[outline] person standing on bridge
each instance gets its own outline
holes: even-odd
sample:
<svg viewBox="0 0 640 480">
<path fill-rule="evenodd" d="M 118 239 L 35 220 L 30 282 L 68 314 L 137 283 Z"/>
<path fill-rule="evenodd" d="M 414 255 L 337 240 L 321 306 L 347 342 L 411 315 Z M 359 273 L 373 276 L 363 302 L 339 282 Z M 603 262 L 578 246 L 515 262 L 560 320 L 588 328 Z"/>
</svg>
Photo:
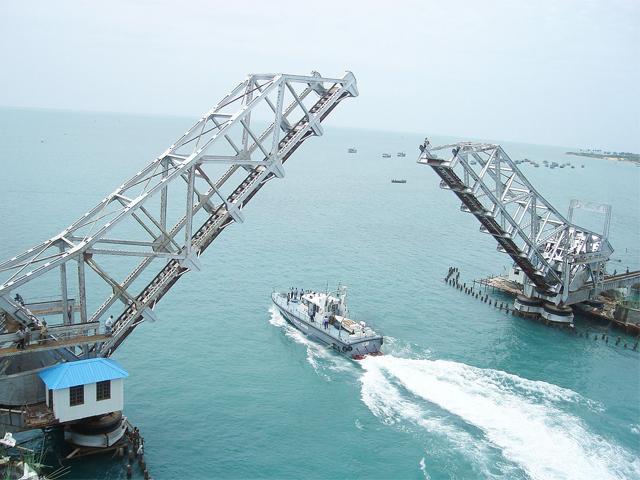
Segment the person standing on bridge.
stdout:
<svg viewBox="0 0 640 480">
<path fill-rule="evenodd" d="M 41 326 L 40 329 L 40 341 L 42 344 L 46 344 L 48 340 L 48 328 L 46 322 L 47 321 L 43 321 Z"/>
<path fill-rule="evenodd" d="M 24 330 L 24 344 L 23 348 L 31 343 L 31 328 L 28 326 L 26 326 Z"/>
<path fill-rule="evenodd" d="M 21 325 L 19 329 L 16 333 L 18 339 L 16 343 L 16 349 L 19 350 L 24 350 L 25 344 L 24 345 L 25 339 L 24 341 L 25 337 L 24 327 Z"/>
<path fill-rule="evenodd" d="M 112 333 L 112 329 L 114 321 L 113 316 L 114 315 L 110 315 L 108 319 L 106 320 L 105 325 L 105 334 L 107 335 L 111 335 Z"/>
<path fill-rule="evenodd" d="M 26 305 L 25 304 L 23 297 L 18 293 L 15 294 L 14 300 L 22 306 Z"/>
</svg>

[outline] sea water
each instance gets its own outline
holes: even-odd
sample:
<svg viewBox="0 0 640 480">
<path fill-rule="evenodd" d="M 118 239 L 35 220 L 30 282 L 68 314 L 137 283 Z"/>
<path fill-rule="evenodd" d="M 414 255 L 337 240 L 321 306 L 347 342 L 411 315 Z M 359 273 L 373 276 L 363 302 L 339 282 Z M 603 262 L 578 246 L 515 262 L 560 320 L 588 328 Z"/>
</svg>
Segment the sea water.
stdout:
<svg viewBox="0 0 640 480">
<path fill-rule="evenodd" d="M 141 325 L 113 355 L 131 373 L 125 384 L 125 414 L 144 435 L 148 468 L 154 478 L 328 478 L 439 479 L 443 478 L 574 479 L 640 478 L 640 353 L 592 338 L 607 329 L 577 317 L 577 329 L 589 339 L 503 313 L 448 286 L 441 280 L 451 265 L 460 268 L 462 282 L 504 272 L 510 263 L 490 236 L 480 233 L 475 218 L 460 211 L 456 196 L 439 188 L 439 179 L 429 167 L 416 164 L 417 146 L 426 134 L 345 129 L 333 126 L 327 118 L 324 136 L 308 140 L 285 165 L 286 178 L 268 183 L 244 210 L 246 222 L 226 229 L 202 257 L 203 271 L 186 274 L 155 308 L 159 322 Z M 165 149 L 192 123 L 191 119 L 51 111 L 1 109 L 0 114 L 0 259 L 6 259 L 59 232 Z M 568 148 L 501 142 L 511 157 L 572 163 L 576 168 L 553 169 L 520 165 L 537 189 L 563 213 L 573 198 L 612 204 L 610 240 L 616 250 L 609 270 L 640 269 L 640 169 L 631 165 L 564 155 Z M 386 337 L 383 356 L 356 363 L 335 354 L 291 328 L 269 304 L 273 288 L 323 288 L 346 284 L 352 316 L 369 322 Z M 122 462 L 107 455 L 72 462 L 70 478 L 126 478 Z M 466 140 L 431 136 L 432 143 Z M 407 178 L 407 184 L 391 184 L 391 178 Z M 395 157 L 397 151 L 407 151 L 407 158 Z"/>
</svg>

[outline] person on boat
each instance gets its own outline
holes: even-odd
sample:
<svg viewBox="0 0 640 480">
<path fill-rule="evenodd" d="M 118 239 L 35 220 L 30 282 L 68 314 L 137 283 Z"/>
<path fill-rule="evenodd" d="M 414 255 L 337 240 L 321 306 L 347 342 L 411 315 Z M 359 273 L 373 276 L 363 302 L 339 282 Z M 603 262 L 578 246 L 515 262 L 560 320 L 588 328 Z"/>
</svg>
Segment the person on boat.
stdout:
<svg viewBox="0 0 640 480">
<path fill-rule="evenodd" d="M 329 319 L 328 314 L 325 314 L 323 320 L 323 326 L 326 331 L 328 328 L 329 323 Z"/>
</svg>

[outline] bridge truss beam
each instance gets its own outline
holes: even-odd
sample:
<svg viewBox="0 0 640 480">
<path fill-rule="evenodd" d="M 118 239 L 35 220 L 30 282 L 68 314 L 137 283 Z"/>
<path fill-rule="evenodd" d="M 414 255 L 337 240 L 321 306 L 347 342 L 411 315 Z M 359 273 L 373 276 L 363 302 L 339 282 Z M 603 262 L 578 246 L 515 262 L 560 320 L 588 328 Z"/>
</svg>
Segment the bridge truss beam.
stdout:
<svg viewBox="0 0 640 480">
<path fill-rule="evenodd" d="M 605 215 L 605 227 L 603 233 L 597 233 L 577 226 L 557 211 L 532 185 L 500 145 L 466 142 L 433 147 L 426 139 L 417 163 L 429 165 L 441 177 L 441 188 L 452 190 L 462 202 L 461 210 L 473 214 L 481 223 L 481 231 L 492 235 L 498 243 L 498 250 L 509 254 L 514 261 L 516 267 L 524 273 L 523 290 L 527 296 L 543 298 L 558 305 L 568 305 L 579 300 L 571 295 L 590 283 L 597 286 L 605 279 L 605 266 L 613 250 L 607 238 L 610 207 L 589 205 Z M 581 203 L 574 201 L 571 206 L 570 215 Z"/>
<path fill-rule="evenodd" d="M 155 319 L 154 306 L 186 271 L 200 269 L 199 257 L 225 227 L 244 220 L 244 207 L 268 181 L 285 176 L 283 165 L 307 138 L 324 133 L 320 124 L 342 99 L 358 95 L 355 77 L 349 71 L 341 78 L 326 78 L 315 72 L 310 76 L 278 74 L 250 75 L 217 103 L 163 153 L 126 181 L 75 222 L 55 236 L 0 264 L 0 362 L 5 361 L 13 349 L 2 338 L 11 339 L 19 325 L 39 327 L 44 319 L 30 310 L 16 293 L 19 289 L 24 293 L 39 282 L 58 291 L 62 325 L 74 325 L 76 312 L 80 314 L 79 322 L 94 325 L 111 314 L 116 318 L 109 336 L 97 335 L 99 342 L 82 332 L 83 346 L 73 339 L 75 329 L 67 329 L 63 339 L 51 334 L 43 350 L 50 350 L 57 340 L 65 354 L 55 358 L 109 356 L 142 321 Z M 66 302 L 71 288 L 78 289 L 74 309 Z M 5 363 L 0 372 L 12 371 Z M 20 351 L 20 359 L 29 355 Z M 28 351 L 38 351 L 37 344 Z"/>
</svg>

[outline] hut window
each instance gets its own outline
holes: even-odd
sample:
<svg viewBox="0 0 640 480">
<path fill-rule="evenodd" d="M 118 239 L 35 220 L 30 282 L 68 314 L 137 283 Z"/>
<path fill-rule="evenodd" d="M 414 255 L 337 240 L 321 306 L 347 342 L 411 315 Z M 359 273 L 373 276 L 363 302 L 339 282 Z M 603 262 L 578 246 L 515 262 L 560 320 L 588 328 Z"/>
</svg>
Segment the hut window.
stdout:
<svg viewBox="0 0 640 480">
<path fill-rule="evenodd" d="M 70 406 L 82 405 L 84 402 L 84 385 L 80 385 L 78 386 L 74 386 L 69 388 L 69 394 Z"/>
<path fill-rule="evenodd" d="M 109 399 L 111 398 L 110 380 L 103 381 L 97 382 L 96 387 L 96 399 L 97 401 Z"/>
</svg>

